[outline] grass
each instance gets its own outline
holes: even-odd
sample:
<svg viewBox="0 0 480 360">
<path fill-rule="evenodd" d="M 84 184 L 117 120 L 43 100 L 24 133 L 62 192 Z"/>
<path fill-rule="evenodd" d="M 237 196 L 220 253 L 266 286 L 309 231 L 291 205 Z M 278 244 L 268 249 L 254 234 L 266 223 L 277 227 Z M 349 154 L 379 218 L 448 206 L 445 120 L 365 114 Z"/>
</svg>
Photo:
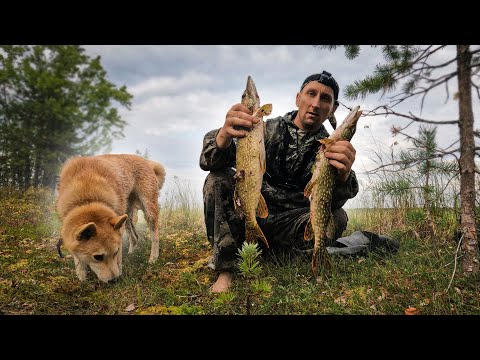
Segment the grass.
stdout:
<svg viewBox="0 0 480 360">
<path fill-rule="evenodd" d="M 225 294 L 209 294 L 209 287 L 215 280 L 215 273 L 206 267 L 211 251 L 204 229 L 202 207 L 191 205 L 188 196 L 181 198 L 185 203 L 181 206 L 170 198 L 165 200 L 161 210 L 160 257 L 153 266 L 147 263 L 150 248 L 145 223 L 136 224 L 142 239 L 138 248 L 134 253 L 124 256 L 124 274 L 115 284 L 101 284 L 91 272 L 85 282 L 77 281 L 74 270 L 73 259 L 69 257 L 62 259 L 57 255 L 55 247 L 58 235 L 59 223 L 53 210 L 54 198 L 47 191 L 31 191 L 22 194 L 2 191 L 0 202 L 0 314 L 119 314 L 123 315 L 172 314 L 208 315 L 213 314 L 245 314 L 246 290 L 243 277 L 237 276 L 231 290 Z M 262 277 L 273 286 L 268 297 L 254 297 L 251 314 L 285 315 L 306 314 L 326 314 L 403 315 L 407 308 L 414 308 L 421 314 L 480 314 L 480 278 L 463 278 L 459 261 L 454 275 L 456 243 L 453 239 L 454 218 L 447 213 L 438 218 L 438 237 L 432 239 L 422 237 L 419 210 L 349 210 L 349 226 L 345 235 L 359 229 L 389 234 L 401 240 L 401 248 L 395 256 L 382 256 L 373 253 L 363 257 L 335 257 L 333 273 L 320 284 L 311 275 L 310 260 L 281 254 L 262 260 Z M 124 251 L 128 248 L 125 240 Z"/>
</svg>

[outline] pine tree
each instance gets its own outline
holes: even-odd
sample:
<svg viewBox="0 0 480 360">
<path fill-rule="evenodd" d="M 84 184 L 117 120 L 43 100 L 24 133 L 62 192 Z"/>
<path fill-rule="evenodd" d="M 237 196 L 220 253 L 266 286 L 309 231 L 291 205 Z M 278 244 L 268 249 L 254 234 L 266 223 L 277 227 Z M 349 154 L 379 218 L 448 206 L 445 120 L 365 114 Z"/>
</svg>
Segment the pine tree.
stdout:
<svg viewBox="0 0 480 360">
<path fill-rule="evenodd" d="M 100 62 L 100 56 L 93 59 L 84 54 L 84 49 L 76 45 L 58 45 L 12 46 L 1 45 L 0 50 L 0 147 L 0 185 L 7 185 L 25 189 L 29 186 L 45 186 L 54 187 L 60 166 L 68 158 L 75 155 L 89 155 L 102 150 L 109 150 L 112 140 L 123 136 L 122 131 L 126 123 L 120 117 L 114 102 L 129 109 L 131 97 L 124 86 L 119 88 L 107 80 L 107 75 Z"/>
<path fill-rule="evenodd" d="M 456 45 L 455 55 L 448 58 L 447 46 L 443 45 L 438 46 L 430 45 L 382 45 L 380 46 L 385 62 L 376 66 L 375 73 L 346 87 L 345 96 L 350 99 L 364 98 L 369 94 L 393 92 L 397 90 L 396 94 L 390 97 L 391 101 L 388 105 L 381 106 L 371 111 L 368 115 L 394 115 L 405 118 L 417 123 L 444 124 L 458 124 L 460 135 L 460 148 L 448 151 L 442 151 L 442 155 L 459 153 L 460 193 L 461 208 L 460 223 L 460 228 L 462 235 L 462 249 L 463 253 L 462 264 L 463 269 L 466 274 L 477 274 L 479 270 L 479 250 L 475 222 L 475 151 L 480 149 L 475 147 L 474 134 L 474 120 L 472 106 L 472 88 L 476 89 L 477 95 L 480 99 L 480 88 L 478 82 L 478 77 L 480 70 L 480 46 L 466 45 Z M 454 95 L 459 104 L 459 118 L 455 120 L 431 120 L 423 119 L 410 113 L 402 114 L 392 110 L 395 106 L 410 98 L 420 97 L 422 110 L 425 97 L 434 89 L 445 85 L 447 100 L 449 96 L 448 81 L 456 79 L 458 83 L 458 92 Z M 357 45 L 345 45 L 345 54 L 348 59 L 355 59 L 360 53 L 361 47 Z M 337 49 L 337 45 L 319 46 L 331 50 Z M 396 90 L 400 84 L 401 88 Z"/>
</svg>

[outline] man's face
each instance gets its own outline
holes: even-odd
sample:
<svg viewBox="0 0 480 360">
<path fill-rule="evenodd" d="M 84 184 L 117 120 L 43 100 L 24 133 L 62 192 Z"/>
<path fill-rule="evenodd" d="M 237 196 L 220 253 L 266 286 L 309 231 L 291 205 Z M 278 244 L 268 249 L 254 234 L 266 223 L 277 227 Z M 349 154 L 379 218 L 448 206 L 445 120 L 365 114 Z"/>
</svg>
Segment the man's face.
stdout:
<svg viewBox="0 0 480 360">
<path fill-rule="evenodd" d="M 298 108 L 298 113 L 293 122 L 301 129 L 308 131 L 314 131 L 318 130 L 321 124 L 326 120 L 333 108 L 334 102 L 334 93 L 332 88 L 316 81 L 311 81 L 305 85 L 301 92 L 297 93 L 296 100 L 296 104 Z"/>
</svg>

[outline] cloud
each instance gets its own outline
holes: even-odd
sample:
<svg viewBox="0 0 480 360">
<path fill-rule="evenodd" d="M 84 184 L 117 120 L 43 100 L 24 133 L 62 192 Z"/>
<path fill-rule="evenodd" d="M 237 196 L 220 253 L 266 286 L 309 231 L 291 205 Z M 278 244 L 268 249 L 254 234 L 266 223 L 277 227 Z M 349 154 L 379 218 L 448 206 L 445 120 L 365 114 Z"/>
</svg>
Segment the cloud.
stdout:
<svg viewBox="0 0 480 360">
<path fill-rule="evenodd" d="M 324 50 L 305 45 L 225 45 L 189 46 L 184 45 L 126 46 L 112 45 L 102 46 L 84 46 L 89 56 L 100 55 L 110 80 L 119 86 L 124 84 L 134 96 L 131 110 L 120 109 L 120 115 L 129 123 L 124 132 L 126 138 L 113 142 L 113 152 L 131 153 L 148 150 L 151 157 L 163 163 L 167 170 L 167 184 L 173 184 L 174 176 L 190 181 L 200 202 L 203 183 L 207 172 L 201 170 L 198 164 L 203 138 L 208 131 L 222 126 L 227 112 L 232 105 L 239 102 L 249 74 L 254 78 L 262 103 L 273 103 L 272 119 L 295 109 L 295 96 L 302 82 L 308 75 L 326 70 L 333 74 L 340 86 L 340 102 L 349 107 L 360 105 L 362 109 L 371 109 L 387 103 L 395 92 L 386 94 L 383 98 L 378 94 L 370 95 L 363 99 L 352 100 L 346 99 L 344 91 L 346 86 L 373 73 L 376 65 L 384 61 L 378 48 L 363 46 L 360 55 L 354 60 L 346 59 L 343 48 L 332 51 Z M 357 151 L 354 170 L 362 173 L 377 166 L 379 153 L 387 155 L 412 145 L 398 135 L 394 138 L 390 131 L 391 125 L 406 126 L 409 120 L 394 116 L 361 117 L 352 143 Z M 420 115 L 420 103 L 418 98 L 404 102 L 397 107 L 396 112 L 411 113 L 424 118 L 449 120 L 458 118 L 458 102 L 452 98 L 458 87 L 455 80 L 449 83 L 449 98 L 446 102 L 445 87 L 433 90 L 426 99 L 424 108 Z M 438 145 L 446 147 L 458 139 L 458 126 L 439 126 L 437 134 Z M 451 46 L 445 51 L 438 52 L 430 61 L 446 62 L 456 52 L 455 47 Z M 479 101 L 473 93 L 475 127 L 480 128 Z M 345 118 L 349 110 L 340 104 L 336 114 L 338 123 Z M 418 124 L 413 124 L 405 131 L 414 136 L 418 131 Z M 368 178 L 360 174 L 361 181 L 367 185 Z M 326 123 L 327 130 L 332 131 L 330 125 Z"/>
<path fill-rule="evenodd" d="M 129 88 L 129 92 L 138 97 L 147 95 L 164 94 L 164 93 L 169 94 L 177 92 L 187 92 L 198 87 L 206 86 L 213 82 L 212 77 L 206 74 L 195 71 L 187 71 L 178 78 L 173 76 L 153 77 L 139 83 Z"/>
</svg>

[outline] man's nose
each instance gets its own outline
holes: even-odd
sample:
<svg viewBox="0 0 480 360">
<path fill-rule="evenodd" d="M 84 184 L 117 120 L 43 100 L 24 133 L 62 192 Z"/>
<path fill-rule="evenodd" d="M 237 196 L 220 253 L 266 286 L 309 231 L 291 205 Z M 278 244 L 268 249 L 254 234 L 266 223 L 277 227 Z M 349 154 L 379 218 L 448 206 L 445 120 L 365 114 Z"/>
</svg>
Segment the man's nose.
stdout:
<svg viewBox="0 0 480 360">
<path fill-rule="evenodd" d="M 318 97 L 319 98 L 314 98 L 312 101 L 312 106 L 314 109 L 318 109 L 320 106 L 320 98 Z"/>
</svg>

